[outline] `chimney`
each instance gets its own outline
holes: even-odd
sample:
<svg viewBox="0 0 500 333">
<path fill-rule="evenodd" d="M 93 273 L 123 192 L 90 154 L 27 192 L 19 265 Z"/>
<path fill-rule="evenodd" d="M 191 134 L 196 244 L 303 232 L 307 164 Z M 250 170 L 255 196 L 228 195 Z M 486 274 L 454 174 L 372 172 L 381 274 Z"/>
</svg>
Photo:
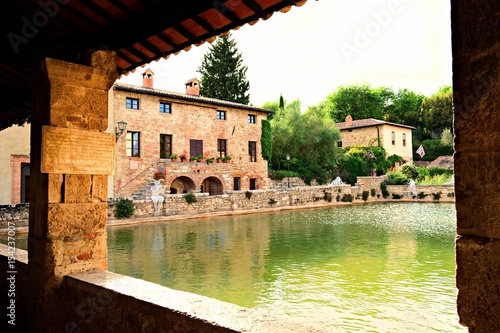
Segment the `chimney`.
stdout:
<svg viewBox="0 0 500 333">
<path fill-rule="evenodd" d="M 153 80 L 154 72 L 152 72 L 152 70 L 148 68 L 148 69 L 144 70 L 146 71 L 142 74 L 143 78 L 143 87 L 153 89 Z"/>
<path fill-rule="evenodd" d="M 352 126 L 353 120 L 351 115 L 347 115 L 345 119 L 345 125 L 348 127 Z"/>
<path fill-rule="evenodd" d="M 186 89 L 186 94 L 197 96 L 201 95 L 200 94 L 200 81 L 196 78 L 194 78 L 189 80 L 185 83 Z"/>
</svg>

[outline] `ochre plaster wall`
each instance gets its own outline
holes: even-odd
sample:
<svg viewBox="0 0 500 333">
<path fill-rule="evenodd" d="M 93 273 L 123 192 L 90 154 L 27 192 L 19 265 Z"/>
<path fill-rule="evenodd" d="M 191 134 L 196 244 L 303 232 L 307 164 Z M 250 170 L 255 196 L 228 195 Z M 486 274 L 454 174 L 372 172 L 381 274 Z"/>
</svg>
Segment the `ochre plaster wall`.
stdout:
<svg viewBox="0 0 500 333">
<path fill-rule="evenodd" d="M 351 129 L 351 132 L 347 129 L 341 131 L 342 141 L 343 148 L 354 145 L 371 145 L 376 146 L 378 145 L 377 140 L 378 135 L 380 135 L 381 145 L 386 149 L 388 156 L 396 154 L 402 157 L 406 162 L 413 163 L 412 144 L 412 133 L 411 129 L 404 128 L 391 125 L 385 124 L 378 126 L 379 132 L 377 132 L 377 127 L 375 126 L 356 128 Z M 396 140 L 394 145 L 392 145 L 391 134 L 393 130 L 395 133 Z M 404 132 L 406 135 L 406 145 L 403 147 L 402 136 Z"/>
<path fill-rule="evenodd" d="M 388 156 L 396 154 L 400 156 L 409 163 L 413 163 L 412 144 L 412 133 L 411 129 L 404 128 L 386 124 L 386 125 L 381 126 L 381 134 L 383 146 L 388 152 Z M 395 133 L 395 145 L 392 144 L 392 131 L 396 132 Z M 403 134 L 406 134 L 406 143 L 404 146 L 402 141 Z"/>
<path fill-rule="evenodd" d="M 0 183 L 0 204 L 11 204 L 20 202 L 20 197 L 13 196 L 13 190 L 15 183 L 12 162 L 12 155 L 18 155 L 29 156 L 30 150 L 30 124 L 26 124 L 23 126 L 13 126 L 2 131 L 0 131 Z M 20 168 L 19 171 L 19 182 L 16 184 L 20 185 Z M 20 193 L 17 190 L 14 194 Z"/>
</svg>

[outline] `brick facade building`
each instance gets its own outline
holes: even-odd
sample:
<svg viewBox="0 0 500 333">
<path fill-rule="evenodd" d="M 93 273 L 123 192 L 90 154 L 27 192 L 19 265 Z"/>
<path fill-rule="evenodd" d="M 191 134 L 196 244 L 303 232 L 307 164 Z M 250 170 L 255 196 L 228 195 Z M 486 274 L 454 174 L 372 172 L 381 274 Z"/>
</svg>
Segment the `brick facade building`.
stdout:
<svg viewBox="0 0 500 333">
<path fill-rule="evenodd" d="M 110 125 L 118 132 L 118 122 L 123 121 L 127 123 L 126 130 L 117 138 L 115 162 L 115 173 L 110 182 L 113 193 L 109 193 L 110 197 L 132 196 L 150 183 L 155 173 L 160 170 L 163 174 L 167 193 L 205 192 L 214 195 L 234 190 L 260 189 L 267 188 L 269 182 L 266 162 L 261 155 L 261 120 L 266 118 L 271 110 L 199 96 L 199 81 L 193 78 L 186 83 L 186 93 L 170 92 L 153 88 L 153 72 L 148 69 L 143 73 L 143 87 L 116 83 L 110 91 Z M 210 165 L 203 161 L 189 161 L 189 158 L 201 155 L 215 160 Z M 231 157 L 230 163 L 217 163 L 216 157 Z M 180 158 L 175 162 L 169 158 L 176 153 Z M 185 155 L 188 161 L 180 162 L 181 155 Z"/>
</svg>

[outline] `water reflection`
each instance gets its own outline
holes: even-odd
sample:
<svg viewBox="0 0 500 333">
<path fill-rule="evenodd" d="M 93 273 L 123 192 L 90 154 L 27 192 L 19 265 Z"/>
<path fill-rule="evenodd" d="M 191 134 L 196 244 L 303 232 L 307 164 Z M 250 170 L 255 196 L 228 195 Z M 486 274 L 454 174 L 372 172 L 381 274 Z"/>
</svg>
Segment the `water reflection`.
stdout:
<svg viewBox="0 0 500 333">
<path fill-rule="evenodd" d="M 355 332 L 467 332 L 458 323 L 455 308 L 454 254 L 455 218 L 454 206 L 450 204 L 381 204 L 324 209 L 198 220 L 122 228 L 108 229 L 109 270 L 155 282 L 173 288 L 192 292 L 264 311 L 300 317 L 305 321 Z"/>
</svg>

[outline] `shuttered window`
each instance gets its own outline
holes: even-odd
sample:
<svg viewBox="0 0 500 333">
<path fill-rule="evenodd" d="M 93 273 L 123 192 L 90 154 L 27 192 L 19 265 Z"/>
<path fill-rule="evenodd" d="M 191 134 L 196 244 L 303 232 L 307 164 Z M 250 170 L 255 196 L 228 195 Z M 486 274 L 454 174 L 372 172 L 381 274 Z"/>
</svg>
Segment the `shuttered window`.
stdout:
<svg viewBox="0 0 500 333">
<path fill-rule="evenodd" d="M 190 142 L 190 157 L 199 156 L 199 155 L 203 155 L 203 140 L 195 140 L 191 139 Z"/>
</svg>

